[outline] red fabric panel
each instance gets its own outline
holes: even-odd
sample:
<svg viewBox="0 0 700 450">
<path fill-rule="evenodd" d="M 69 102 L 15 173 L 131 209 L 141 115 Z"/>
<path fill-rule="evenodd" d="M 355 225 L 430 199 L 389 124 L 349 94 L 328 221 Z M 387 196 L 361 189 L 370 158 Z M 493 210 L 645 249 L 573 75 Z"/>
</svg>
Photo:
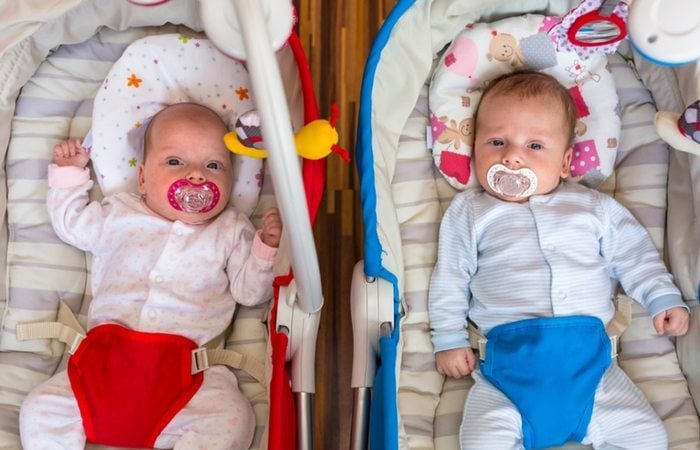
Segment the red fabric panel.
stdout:
<svg viewBox="0 0 700 450">
<path fill-rule="evenodd" d="M 90 330 L 76 352 L 69 360 L 67 369 L 72 388 L 79 405 L 88 442 L 123 447 L 152 447 L 160 432 L 185 405 L 202 385 L 203 373 L 191 374 L 191 351 L 197 347 L 196 343 L 182 336 L 160 333 L 147 333 L 130 330 L 117 324 L 105 324 Z"/>
<path fill-rule="evenodd" d="M 288 336 L 276 331 L 276 317 L 279 292 L 279 287 L 290 283 L 293 277 L 290 271 L 289 275 L 277 277 L 274 282 L 274 291 L 273 306 L 271 310 L 269 323 L 272 352 L 272 361 L 273 367 L 270 388 L 268 450 L 295 450 L 297 446 L 297 430 L 296 409 L 292 393 L 290 380 L 286 365 L 286 353 L 288 345 Z"/>
<path fill-rule="evenodd" d="M 273 352 L 273 373 L 270 388 L 270 413 L 268 450 L 296 450 L 297 438 L 296 410 L 290 384 L 290 380 L 286 369 L 285 358 L 288 342 L 288 336 L 276 332 L 271 341 Z"/>
<path fill-rule="evenodd" d="M 318 160 L 312 160 L 304 159 L 302 166 L 302 174 L 311 224 L 313 225 L 322 199 L 326 180 L 326 158 Z M 296 33 L 292 32 L 289 41 L 290 46 L 293 52 L 297 65 L 302 86 L 305 113 L 304 122 L 308 123 L 319 118 L 319 114 L 318 107 L 316 102 L 312 79 L 308 63 L 302 46 Z"/>
</svg>

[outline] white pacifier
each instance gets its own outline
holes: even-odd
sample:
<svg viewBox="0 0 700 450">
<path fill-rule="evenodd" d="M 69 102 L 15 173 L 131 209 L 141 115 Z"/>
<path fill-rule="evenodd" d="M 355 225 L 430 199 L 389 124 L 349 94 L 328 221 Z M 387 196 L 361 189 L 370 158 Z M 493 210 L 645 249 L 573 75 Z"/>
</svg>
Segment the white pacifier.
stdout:
<svg viewBox="0 0 700 450">
<path fill-rule="evenodd" d="M 527 197 L 533 194 L 537 187 L 537 176 L 531 169 L 523 168 L 516 170 L 512 170 L 501 164 L 496 164 L 491 167 L 487 173 L 487 181 L 490 188 L 495 192 L 500 195 L 519 198 Z"/>
<path fill-rule="evenodd" d="M 174 182 L 170 187 L 168 191 L 168 199 L 171 206 L 177 210 L 189 213 L 205 213 L 213 209 L 218 203 L 220 196 L 219 190 L 215 184 L 210 182 L 206 182 L 201 184 L 195 184 L 185 179 L 181 179 Z"/>
</svg>

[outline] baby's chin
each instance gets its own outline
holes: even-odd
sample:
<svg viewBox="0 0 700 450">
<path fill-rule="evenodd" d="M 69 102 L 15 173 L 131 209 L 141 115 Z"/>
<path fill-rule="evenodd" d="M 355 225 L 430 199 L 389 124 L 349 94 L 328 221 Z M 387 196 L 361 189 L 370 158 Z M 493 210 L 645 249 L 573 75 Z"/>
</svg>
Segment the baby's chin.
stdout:
<svg viewBox="0 0 700 450">
<path fill-rule="evenodd" d="M 194 214 L 190 213 L 191 214 L 187 214 L 179 215 L 174 218 L 169 220 L 174 222 L 177 221 L 189 225 L 198 225 L 205 224 L 211 220 L 216 216 L 210 217 L 203 217 L 203 215 L 199 214 L 194 215 L 196 217 L 190 217 Z"/>
<path fill-rule="evenodd" d="M 189 225 L 198 225 L 210 222 L 218 216 L 225 208 L 225 206 L 222 208 L 217 208 L 213 210 L 209 211 L 205 213 L 192 213 L 181 211 L 175 210 L 173 207 L 173 218 L 169 220 L 175 221 L 176 220 Z"/>
<path fill-rule="evenodd" d="M 223 205 L 205 213 L 195 213 L 178 210 L 170 206 L 154 205 L 150 205 L 148 201 L 142 201 L 143 204 L 150 213 L 172 222 L 178 221 L 188 225 L 198 225 L 206 223 L 214 219 L 226 208 L 226 204 Z"/>
<path fill-rule="evenodd" d="M 550 194 L 555 191 L 561 182 L 566 181 L 563 179 L 561 179 L 551 186 L 544 186 L 540 185 L 534 192 L 526 196 L 510 196 L 503 194 L 495 192 L 490 186 L 486 185 L 480 183 L 482 189 L 492 196 L 504 201 L 509 202 L 516 203 L 520 203 L 527 202 L 532 196 L 546 195 Z"/>
<path fill-rule="evenodd" d="M 493 194 L 495 195 L 500 199 L 507 202 L 516 203 L 522 203 L 527 202 L 532 195 L 524 196 L 509 196 L 501 194 Z"/>
<path fill-rule="evenodd" d="M 531 196 L 536 194 L 532 194 L 527 196 L 510 196 L 503 194 L 498 193 L 489 187 L 484 187 L 482 184 L 482 189 L 490 195 L 503 201 L 514 203 L 520 203 L 528 201 Z"/>
</svg>

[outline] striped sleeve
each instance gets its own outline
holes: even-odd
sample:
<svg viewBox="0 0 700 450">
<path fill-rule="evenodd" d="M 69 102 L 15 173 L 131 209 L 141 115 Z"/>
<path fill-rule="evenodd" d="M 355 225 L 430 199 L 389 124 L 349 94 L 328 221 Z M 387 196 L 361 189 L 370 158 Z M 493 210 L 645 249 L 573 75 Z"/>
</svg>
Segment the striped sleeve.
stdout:
<svg viewBox="0 0 700 450">
<path fill-rule="evenodd" d="M 435 352 L 469 346 L 468 336 L 466 330 L 467 319 L 471 297 L 469 283 L 476 270 L 477 247 L 473 212 L 470 206 L 468 191 L 455 197 L 444 216 L 440 227 L 437 263 L 432 274 L 429 290 L 429 311 L 432 339 Z"/>
<path fill-rule="evenodd" d="M 626 293 L 648 309 L 652 317 L 668 309 L 675 307 L 685 307 L 680 293 L 647 232 L 624 206 L 608 196 L 599 193 L 598 197 L 604 206 L 604 233 L 601 239 L 601 252 L 609 265 L 610 275 L 619 280 Z"/>
</svg>

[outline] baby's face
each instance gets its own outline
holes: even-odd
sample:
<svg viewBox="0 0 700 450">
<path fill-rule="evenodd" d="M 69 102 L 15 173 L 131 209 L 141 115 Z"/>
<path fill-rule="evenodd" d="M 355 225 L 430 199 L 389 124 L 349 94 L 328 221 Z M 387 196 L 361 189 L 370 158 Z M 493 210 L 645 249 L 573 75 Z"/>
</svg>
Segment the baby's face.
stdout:
<svg viewBox="0 0 700 450">
<path fill-rule="evenodd" d="M 231 193 L 233 172 L 231 154 L 224 145 L 223 137 L 227 130 L 222 123 L 198 108 L 185 106 L 176 113 L 157 118 L 158 124 L 153 124 L 145 161 L 139 169 L 139 192 L 144 194 L 146 205 L 154 212 L 170 220 L 178 220 L 189 224 L 203 223 L 213 218 L 226 208 Z M 205 198 L 217 198 L 198 212 L 187 206 L 183 207 L 176 199 L 184 189 L 190 189 L 194 192 L 206 186 Z M 213 197 L 211 192 L 218 192 Z"/>
<path fill-rule="evenodd" d="M 532 195 L 549 193 L 557 187 L 561 179 L 569 176 L 569 166 L 572 152 L 568 138 L 568 129 L 564 116 L 564 107 L 549 97 L 534 97 L 522 99 L 506 94 L 497 93 L 488 96 L 480 105 L 478 110 L 474 148 L 474 160 L 476 176 L 481 186 L 488 192 L 506 201 L 524 201 Z M 512 171 L 528 169 L 536 175 L 537 180 L 536 189 L 524 196 L 512 196 L 502 192 L 496 192 L 488 182 L 488 172 L 495 164 L 499 164 Z"/>
</svg>

